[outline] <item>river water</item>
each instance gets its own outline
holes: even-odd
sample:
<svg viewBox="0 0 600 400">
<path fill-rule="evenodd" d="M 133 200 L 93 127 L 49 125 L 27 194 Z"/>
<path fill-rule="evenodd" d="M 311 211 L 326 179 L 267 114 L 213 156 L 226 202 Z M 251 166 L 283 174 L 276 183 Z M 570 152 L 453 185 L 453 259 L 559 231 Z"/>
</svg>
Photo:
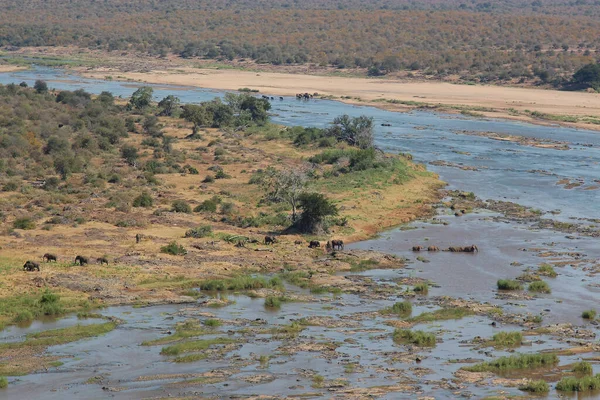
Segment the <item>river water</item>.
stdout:
<svg viewBox="0 0 600 400">
<path fill-rule="evenodd" d="M 402 368 L 405 380 L 417 386 L 421 395 L 432 395 L 438 398 L 455 398 L 457 392 L 438 383 L 449 378 L 461 366 L 447 361 L 472 357 L 474 352 L 461 346 L 458 341 L 494 333 L 485 317 L 472 317 L 457 321 L 418 325 L 419 329 L 436 332 L 444 340 L 433 350 L 426 351 L 421 367 L 433 371 L 424 377 L 404 362 L 390 359 L 388 352 L 401 351 L 389 339 L 391 328 L 377 318 L 360 320 L 360 334 L 354 329 L 330 329 L 309 326 L 299 337 L 344 343 L 337 348 L 342 358 L 330 359 L 308 352 L 276 356 L 267 368 L 258 369 L 256 362 L 243 366 L 237 361 L 275 352 L 280 344 L 264 338 L 246 343 L 220 363 L 204 361 L 183 365 L 170 362 L 159 354 L 160 348 L 139 347 L 141 341 L 155 338 L 181 318 L 178 313 L 182 306 L 164 306 L 141 310 L 124 307 L 103 310 L 103 314 L 121 317 L 127 322 L 105 337 L 51 348 L 51 352 L 65 355 L 65 364 L 55 370 L 16 379 L 9 385 L 8 394 L 17 399 L 26 386 L 29 398 L 100 398 L 108 393 L 99 385 L 84 385 L 87 379 L 102 374 L 106 386 L 119 387 L 121 391 L 107 392 L 112 396 L 125 399 L 184 394 L 191 395 L 188 390 L 177 389 L 178 378 L 139 381 L 141 375 L 195 373 L 235 365 L 239 370 L 227 382 L 204 385 L 198 392 L 212 397 L 303 394 L 325 395 L 326 390 L 313 388 L 303 372 L 316 371 L 327 379 L 348 378 L 352 387 L 371 387 L 398 382 L 398 376 L 391 377 L 382 368 Z M 272 100 L 272 121 L 283 124 L 324 127 L 340 114 L 372 116 L 376 124 L 376 144 L 387 151 L 412 153 L 415 161 L 426 164 L 453 188 L 476 193 L 480 198 L 510 201 L 538 209 L 550 217 L 561 221 L 593 224 L 592 219 L 600 218 L 599 186 L 600 172 L 600 133 L 590 131 L 418 111 L 400 113 L 324 100 L 299 101 L 294 98 Z M 535 229 L 526 224 L 500 220 L 491 212 L 479 211 L 457 219 L 443 208 L 438 218 L 448 224 L 415 222 L 410 230 L 400 229 L 391 230 L 374 239 L 348 246 L 357 249 L 372 249 L 399 255 L 412 261 L 408 270 L 368 271 L 361 274 L 383 283 L 411 273 L 436 283 L 429 296 L 446 295 L 501 305 L 505 311 L 544 316 L 544 324 L 571 322 L 582 326 L 581 310 L 593 308 L 600 299 L 600 292 L 588 270 L 600 260 L 600 247 L 596 238 Z M 279 313 L 266 313 L 261 302 L 241 296 L 233 306 L 213 311 L 219 319 L 231 320 L 243 315 L 247 319 L 263 318 L 271 324 L 284 324 L 301 316 L 328 315 L 340 318 L 380 309 L 393 303 L 393 299 L 371 302 L 354 295 L 344 295 L 332 310 L 329 302 L 287 304 Z M 31 70 L 0 74 L 0 84 L 46 80 L 51 88 L 71 90 L 82 88 L 91 93 L 109 92 L 126 98 L 142 84 L 88 79 L 58 69 L 36 68 Z M 530 300 L 519 299 L 507 302 L 495 294 L 496 279 L 513 278 L 522 273 L 524 268 L 551 261 L 565 261 L 557 279 L 547 279 L 553 293 Z M 157 99 L 173 93 L 185 103 L 205 101 L 222 96 L 223 92 L 178 86 L 152 85 Z M 564 142 L 569 150 L 535 147 L 463 133 L 467 131 L 495 133 Z M 425 262 L 418 261 L 409 249 L 416 244 L 434 244 L 441 248 L 476 243 L 481 251 L 475 254 L 427 253 Z M 0 341 L 17 340 L 25 333 L 50 328 L 57 325 L 38 324 L 26 329 L 13 328 L 2 333 Z M 467 387 L 460 394 L 479 397 L 496 393 L 501 387 Z M 343 367 L 350 359 L 361 363 L 365 371 L 347 375 Z M 260 373 L 269 375 L 274 379 L 252 385 L 244 378 Z M 544 344 L 527 350 L 534 351 L 561 346 L 545 337 Z M 414 398 L 409 390 L 400 396 L 396 393 L 381 398 Z M 558 181 L 579 182 L 579 186 L 569 189 Z M 557 252 L 551 258 L 541 256 L 549 251 Z M 423 300 L 418 307 L 434 307 Z M 436 161 L 443 161 L 451 165 L 431 165 Z M 220 331 L 236 328 L 225 324 Z M 504 330 L 519 329 L 508 325 Z M 513 387 L 508 393 L 519 394 Z M 76 322 L 68 320 L 57 326 Z M 388 339 L 372 340 L 386 335 Z"/>
</svg>

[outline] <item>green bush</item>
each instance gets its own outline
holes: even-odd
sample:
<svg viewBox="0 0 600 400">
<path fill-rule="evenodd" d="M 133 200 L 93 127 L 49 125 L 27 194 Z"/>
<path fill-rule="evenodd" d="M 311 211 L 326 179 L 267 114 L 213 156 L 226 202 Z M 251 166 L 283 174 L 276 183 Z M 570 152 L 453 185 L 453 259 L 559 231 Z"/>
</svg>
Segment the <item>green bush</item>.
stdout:
<svg viewBox="0 0 600 400">
<path fill-rule="evenodd" d="M 472 372 L 500 372 L 510 370 L 530 369 L 544 367 L 550 367 L 555 366 L 559 361 L 557 354 L 547 353 L 541 354 L 522 354 L 505 357 L 501 357 L 495 360 L 478 364 L 468 367 L 463 367 L 463 369 Z"/>
<path fill-rule="evenodd" d="M 582 318 L 591 320 L 595 319 L 596 313 L 596 311 L 592 309 L 593 310 L 587 310 L 582 313 Z"/>
<path fill-rule="evenodd" d="M 522 284 L 519 282 L 515 280 L 498 280 L 497 282 L 497 286 L 499 290 L 522 290 L 523 288 Z"/>
<path fill-rule="evenodd" d="M 8 381 L 6 377 L 2 376 L 0 376 L 0 389 L 6 388 L 8 385 Z"/>
<path fill-rule="evenodd" d="M 207 319 L 203 321 L 203 324 L 206 326 L 213 327 L 217 327 L 222 325 L 222 322 L 216 319 Z"/>
<path fill-rule="evenodd" d="M 436 343 L 436 338 L 434 334 L 421 331 L 414 331 L 408 330 L 396 329 L 393 334 L 393 339 L 395 342 L 411 344 L 421 347 L 435 347 Z"/>
<path fill-rule="evenodd" d="M 401 316 L 406 317 L 411 315 L 412 311 L 412 304 L 408 301 L 402 301 L 404 302 L 399 302 L 395 303 L 391 308 L 386 309 L 387 312 Z"/>
<path fill-rule="evenodd" d="M 530 292 L 543 293 L 551 293 L 551 290 L 549 286 L 546 282 L 542 281 L 537 281 L 530 283 L 528 289 Z"/>
<path fill-rule="evenodd" d="M 587 376 L 579 378 L 575 377 L 565 377 L 560 380 L 556 385 L 556 390 L 558 391 L 579 392 L 592 391 L 600 389 L 600 374 L 597 374 L 593 376 Z"/>
<path fill-rule="evenodd" d="M 215 177 L 211 175 L 207 175 L 202 182 L 205 183 L 211 183 L 215 181 Z"/>
<path fill-rule="evenodd" d="M 549 392 L 549 386 L 547 382 L 543 380 L 537 380 L 533 381 L 530 381 L 523 385 L 519 386 L 519 390 L 526 391 L 532 393 L 545 393 Z"/>
<path fill-rule="evenodd" d="M 180 245 L 173 241 L 166 246 L 161 247 L 161 252 L 168 254 L 175 255 L 183 255 L 187 254 L 187 252 L 185 248 L 181 245 Z"/>
<path fill-rule="evenodd" d="M 215 179 L 226 179 L 231 178 L 231 176 L 227 174 L 222 170 L 218 170 L 215 175 Z"/>
<path fill-rule="evenodd" d="M 192 211 L 191 207 L 190 206 L 186 201 L 182 200 L 175 200 L 172 204 L 171 212 L 182 213 L 191 213 Z"/>
<path fill-rule="evenodd" d="M 229 215 L 233 213 L 235 209 L 235 205 L 233 203 L 229 202 L 222 202 L 220 206 L 220 213 L 224 215 Z"/>
<path fill-rule="evenodd" d="M 538 274 L 541 275 L 553 278 L 557 276 L 557 274 L 553 267 L 549 264 L 548 264 L 543 263 L 538 269 Z"/>
<path fill-rule="evenodd" d="M 221 203 L 221 199 L 217 196 L 214 196 L 210 199 L 208 199 L 204 201 L 200 204 L 194 208 L 194 212 L 216 212 L 217 210 L 217 206 Z"/>
<path fill-rule="evenodd" d="M 206 237 L 212 235 L 212 227 L 209 225 L 202 225 L 204 226 L 199 226 L 195 228 L 190 229 L 185 233 L 185 237 L 199 238 Z"/>
<path fill-rule="evenodd" d="M 133 207 L 152 207 L 153 205 L 153 200 L 151 196 L 148 192 L 145 191 L 133 200 Z"/>
<path fill-rule="evenodd" d="M 8 192 L 15 191 L 18 189 L 18 183 L 13 181 L 10 181 L 5 184 L 2 189 L 4 192 Z"/>
<path fill-rule="evenodd" d="M 495 333 L 492 340 L 495 347 L 516 347 L 521 345 L 523 338 L 521 332 L 500 332 L 496 334 Z"/>
<path fill-rule="evenodd" d="M 426 282 L 422 282 L 417 284 L 413 287 L 414 292 L 426 295 L 428 294 L 428 290 L 429 286 Z"/>
<path fill-rule="evenodd" d="M 572 372 L 577 373 L 575 374 L 590 375 L 590 377 L 593 373 L 593 369 L 592 365 L 588 362 L 584 361 L 580 361 L 575 363 L 572 368 Z"/>
<path fill-rule="evenodd" d="M 283 300 L 281 296 L 267 296 L 265 299 L 264 306 L 268 308 L 280 308 Z"/>
<path fill-rule="evenodd" d="M 23 217 L 21 218 L 17 218 L 13 223 L 13 227 L 16 229 L 30 230 L 35 229 L 36 226 L 34 221 L 31 218 L 27 217 Z"/>
</svg>

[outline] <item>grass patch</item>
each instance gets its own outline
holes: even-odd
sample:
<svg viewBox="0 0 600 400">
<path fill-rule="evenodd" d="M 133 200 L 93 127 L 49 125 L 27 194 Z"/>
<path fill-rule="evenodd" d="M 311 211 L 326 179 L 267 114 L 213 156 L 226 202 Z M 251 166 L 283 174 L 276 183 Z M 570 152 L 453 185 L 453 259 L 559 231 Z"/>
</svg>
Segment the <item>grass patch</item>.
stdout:
<svg viewBox="0 0 600 400">
<path fill-rule="evenodd" d="M 587 310 L 582 312 L 582 318 L 590 320 L 594 320 L 596 316 L 596 311 L 592 309 L 591 310 Z"/>
<path fill-rule="evenodd" d="M 553 278 L 557 276 L 557 274 L 552 265 L 544 263 L 540 265 L 537 271 L 539 275 L 545 276 Z"/>
<path fill-rule="evenodd" d="M 435 347 L 436 343 L 436 338 L 434 334 L 422 331 L 414 331 L 408 330 L 396 329 L 393 333 L 393 338 L 394 342 L 408 344 L 412 344 L 421 347 Z"/>
<path fill-rule="evenodd" d="M 522 290 L 523 288 L 522 284 L 518 281 L 514 280 L 498 280 L 497 283 L 497 288 L 500 290 Z"/>
<path fill-rule="evenodd" d="M 6 377 L 2 376 L 0 376 L 0 389 L 6 388 L 8 385 L 8 381 Z"/>
<path fill-rule="evenodd" d="M 394 314 L 403 317 L 407 317 L 411 315 L 412 311 L 412 304 L 408 301 L 404 301 L 402 302 L 398 302 L 396 303 L 392 306 L 385 309 L 380 312 L 383 314 Z"/>
<path fill-rule="evenodd" d="M 548 353 L 542 354 L 522 354 L 505 357 L 501 357 L 495 360 L 474 365 L 475 366 L 463 367 L 462 369 L 472 372 L 500 372 L 514 370 L 531 369 L 554 366 L 559 362 L 558 356 L 556 354 Z"/>
<path fill-rule="evenodd" d="M 522 343 L 523 337 L 521 332 L 500 332 L 493 335 L 492 341 L 489 343 L 493 346 L 497 348 L 512 348 L 520 346 Z"/>
<path fill-rule="evenodd" d="M 551 293 L 551 290 L 549 286 L 546 282 L 542 281 L 536 281 L 529 284 L 528 291 L 538 293 Z"/>
<path fill-rule="evenodd" d="M 307 327 L 299 322 L 292 322 L 292 324 L 279 326 L 271 329 L 271 333 L 277 338 L 279 337 L 292 338 L 296 337 Z"/>
<path fill-rule="evenodd" d="M 321 375 L 314 375 L 312 379 L 313 382 L 312 387 L 315 388 L 320 388 L 323 386 L 325 378 Z"/>
<path fill-rule="evenodd" d="M 593 374 L 593 370 L 592 366 L 589 362 L 583 361 L 573 364 L 571 371 L 577 374 L 587 375 L 591 376 Z"/>
<path fill-rule="evenodd" d="M 353 272 L 360 272 L 365 271 L 376 268 L 376 267 L 380 265 L 378 261 L 369 259 L 370 260 L 360 260 L 358 263 L 354 262 L 350 262 L 351 266 L 350 271 Z"/>
<path fill-rule="evenodd" d="M 194 320 L 189 320 L 182 323 L 176 324 L 176 332 L 172 335 L 149 341 L 142 342 L 142 346 L 148 346 L 166 344 L 175 342 L 184 339 L 204 335 L 211 332 L 207 330 L 196 321 Z"/>
<path fill-rule="evenodd" d="M 580 392 L 591 391 L 600 389 L 600 374 L 597 374 L 593 376 L 587 376 L 579 378 L 575 377 L 565 377 L 560 380 L 556 385 L 556 391 L 576 392 Z"/>
<path fill-rule="evenodd" d="M 430 312 L 426 312 L 419 315 L 411 318 L 407 321 L 416 323 L 429 322 L 444 320 L 459 319 L 467 316 L 474 315 L 473 311 L 465 307 L 459 307 L 455 308 L 444 308 Z"/>
<path fill-rule="evenodd" d="M 282 281 L 277 277 L 270 278 L 249 276 L 239 276 L 231 278 L 210 280 L 201 283 L 197 286 L 202 290 L 213 291 L 222 291 L 229 290 L 233 291 L 238 290 L 245 290 L 267 288 L 282 288 Z"/>
<path fill-rule="evenodd" d="M 523 385 L 519 386 L 519 390 L 526 391 L 532 393 L 545 393 L 549 392 L 549 386 L 547 382 L 543 380 L 536 380 L 534 381 L 532 380 Z"/>
<path fill-rule="evenodd" d="M 291 301 L 290 299 L 284 296 L 267 296 L 264 302 L 264 306 L 268 308 L 280 308 L 282 304 L 283 303 Z"/>
<path fill-rule="evenodd" d="M 174 241 L 167 245 L 160 248 L 160 252 L 168 254 L 173 255 L 186 255 L 187 251 L 183 246 L 178 244 Z"/>
<path fill-rule="evenodd" d="M 236 341 L 234 339 L 224 338 L 216 338 L 214 339 L 209 339 L 190 341 L 175 344 L 171 346 L 163 347 L 160 354 L 170 356 L 179 356 L 180 354 L 205 350 L 214 345 L 219 345 L 233 343 Z"/>
<path fill-rule="evenodd" d="M 415 285 L 413 289 L 415 293 L 424 294 L 422 295 L 427 295 L 428 293 L 429 286 L 426 282 L 422 282 Z"/>
<path fill-rule="evenodd" d="M 216 319 L 207 319 L 203 321 L 203 323 L 204 325 L 210 327 L 218 327 L 222 325 L 222 322 Z"/>
<path fill-rule="evenodd" d="M 180 356 L 173 359 L 174 362 L 179 363 L 187 363 L 199 361 L 208 358 L 208 354 L 202 353 L 196 353 L 192 354 L 189 354 L 184 356 Z"/>
</svg>

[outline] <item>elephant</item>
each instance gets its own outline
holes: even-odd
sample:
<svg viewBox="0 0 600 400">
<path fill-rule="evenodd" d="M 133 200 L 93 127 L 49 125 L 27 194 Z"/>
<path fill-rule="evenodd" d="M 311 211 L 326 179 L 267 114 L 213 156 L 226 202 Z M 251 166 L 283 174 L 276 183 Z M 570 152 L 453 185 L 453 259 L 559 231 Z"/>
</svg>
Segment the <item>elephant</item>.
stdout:
<svg viewBox="0 0 600 400">
<path fill-rule="evenodd" d="M 462 251 L 462 247 L 458 247 L 453 246 L 449 247 L 446 251 L 455 252 L 460 252 Z"/>
<path fill-rule="evenodd" d="M 465 252 L 477 252 L 479 251 L 477 246 L 473 244 L 474 245 L 468 246 L 466 246 L 462 248 L 462 251 Z"/>
<path fill-rule="evenodd" d="M 48 262 L 52 261 L 57 262 L 57 257 L 54 255 L 49 253 L 45 253 L 43 256 L 43 260 L 47 262 Z"/>
<path fill-rule="evenodd" d="M 264 241 L 265 245 L 268 245 L 276 243 L 277 241 L 276 237 L 272 236 L 265 236 Z"/>
<path fill-rule="evenodd" d="M 344 250 L 344 242 L 341 240 L 331 240 L 331 246 L 333 250 L 337 250 L 336 249 L 340 250 Z"/>
<path fill-rule="evenodd" d="M 40 268 L 39 263 L 32 261 L 28 261 L 30 260 L 26 261 L 23 267 L 23 270 L 31 272 L 36 270 L 40 272 Z"/>
<path fill-rule="evenodd" d="M 313 240 L 309 242 L 309 248 L 317 248 L 321 247 L 321 245 L 319 241 Z"/>
<path fill-rule="evenodd" d="M 412 248 L 412 252 L 413 251 L 417 252 L 422 250 L 424 248 L 421 246 L 413 246 Z"/>
<path fill-rule="evenodd" d="M 75 257 L 75 262 L 76 266 L 78 264 L 81 266 L 88 264 L 88 258 L 80 255 L 79 255 Z"/>
<path fill-rule="evenodd" d="M 137 235 L 136 233 L 135 240 L 136 238 L 136 243 L 140 243 L 142 238 L 142 235 L 138 233 Z"/>
<path fill-rule="evenodd" d="M 428 246 L 427 250 L 430 251 L 439 251 L 439 248 L 436 246 L 435 246 L 431 245 L 433 246 Z"/>
<path fill-rule="evenodd" d="M 109 263 L 107 259 L 108 258 L 102 257 L 101 257 L 97 259 L 97 262 L 102 265 L 104 264 L 109 265 Z"/>
</svg>

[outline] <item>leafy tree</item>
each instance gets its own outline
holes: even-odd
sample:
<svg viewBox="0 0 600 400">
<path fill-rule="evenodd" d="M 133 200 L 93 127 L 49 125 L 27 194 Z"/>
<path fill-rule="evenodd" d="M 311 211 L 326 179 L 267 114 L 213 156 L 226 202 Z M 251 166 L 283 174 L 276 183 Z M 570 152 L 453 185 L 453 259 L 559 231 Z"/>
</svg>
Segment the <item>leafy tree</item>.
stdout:
<svg viewBox="0 0 600 400">
<path fill-rule="evenodd" d="M 133 146 L 130 145 L 126 145 L 121 148 L 121 154 L 122 158 L 124 158 L 128 164 L 132 166 L 136 166 L 137 165 L 137 161 L 139 157 L 137 150 L 138 149 Z"/>
<path fill-rule="evenodd" d="M 154 137 L 160 137 L 163 135 L 162 128 L 159 124 L 158 118 L 153 115 L 149 115 L 143 120 L 142 127 L 145 133 Z"/>
<path fill-rule="evenodd" d="M 222 103 L 220 99 L 216 99 L 210 102 L 205 103 L 206 111 L 212 114 L 212 127 L 217 128 L 231 125 L 233 118 L 233 109 L 229 105 Z"/>
<path fill-rule="evenodd" d="M 365 149 L 373 147 L 374 138 L 373 125 L 373 117 L 361 116 L 352 118 L 347 115 L 343 115 L 334 119 L 333 124 L 335 125 L 328 130 L 328 134 L 335 137 L 339 141 L 347 142 L 350 146 L 356 146 Z"/>
<path fill-rule="evenodd" d="M 130 98 L 129 105 L 137 110 L 141 110 L 149 106 L 152 100 L 153 90 L 151 87 L 141 87 L 134 92 Z"/>
<path fill-rule="evenodd" d="M 574 73 L 573 77 L 573 81 L 576 83 L 588 86 L 593 88 L 596 90 L 600 90 L 600 64 L 595 63 L 591 63 L 584 66 Z"/>
<path fill-rule="evenodd" d="M 111 92 L 105 91 L 104 91 L 95 99 L 101 104 L 106 107 L 115 105 L 114 104 L 114 97 Z"/>
<path fill-rule="evenodd" d="M 173 116 L 177 110 L 179 106 L 180 102 L 179 98 L 173 95 L 168 95 L 159 102 L 158 106 L 160 109 L 159 115 L 166 116 Z"/>
<path fill-rule="evenodd" d="M 329 216 L 334 216 L 338 214 L 338 210 L 336 206 L 322 194 L 318 193 L 302 193 L 299 197 L 299 208 L 303 210 L 297 224 L 298 228 L 303 232 L 308 233 L 314 233 L 322 229 L 322 224 L 324 219 Z"/>
<path fill-rule="evenodd" d="M 297 211 L 301 195 L 305 192 L 308 179 L 306 172 L 301 169 L 289 169 L 281 171 L 277 171 L 270 169 L 265 172 L 266 176 L 263 179 L 263 185 L 267 192 L 267 198 L 271 201 L 278 202 L 282 201 L 288 203 L 292 209 L 292 222 L 297 222 Z"/>
<path fill-rule="evenodd" d="M 240 107 L 241 111 L 247 111 L 250 113 L 252 121 L 259 125 L 264 124 L 268 119 L 268 111 L 270 110 L 271 106 L 269 101 L 265 99 L 259 99 L 249 95 L 241 95 L 244 97 L 240 103 Z"/>
<path fill-rule="evenodd" d="M 34 88 L 36 91 L 36 92 L 41 94 L 43 93 L 47 93 L 48 91 L 48 87 L 46 82 L 42 80 L 36 80 L 34 84 Z"/>
<path fill-rule="evenodd" d="M 187 121 L 193 123 L 193 134 L 196 134 L 201 126 L 208 126 L 212 125 L 213 117 L 211 113 L 204 106 L 200 105 L 187 104 L 183 106 L 183 111 L 181 117 Z"/>
</svg>

